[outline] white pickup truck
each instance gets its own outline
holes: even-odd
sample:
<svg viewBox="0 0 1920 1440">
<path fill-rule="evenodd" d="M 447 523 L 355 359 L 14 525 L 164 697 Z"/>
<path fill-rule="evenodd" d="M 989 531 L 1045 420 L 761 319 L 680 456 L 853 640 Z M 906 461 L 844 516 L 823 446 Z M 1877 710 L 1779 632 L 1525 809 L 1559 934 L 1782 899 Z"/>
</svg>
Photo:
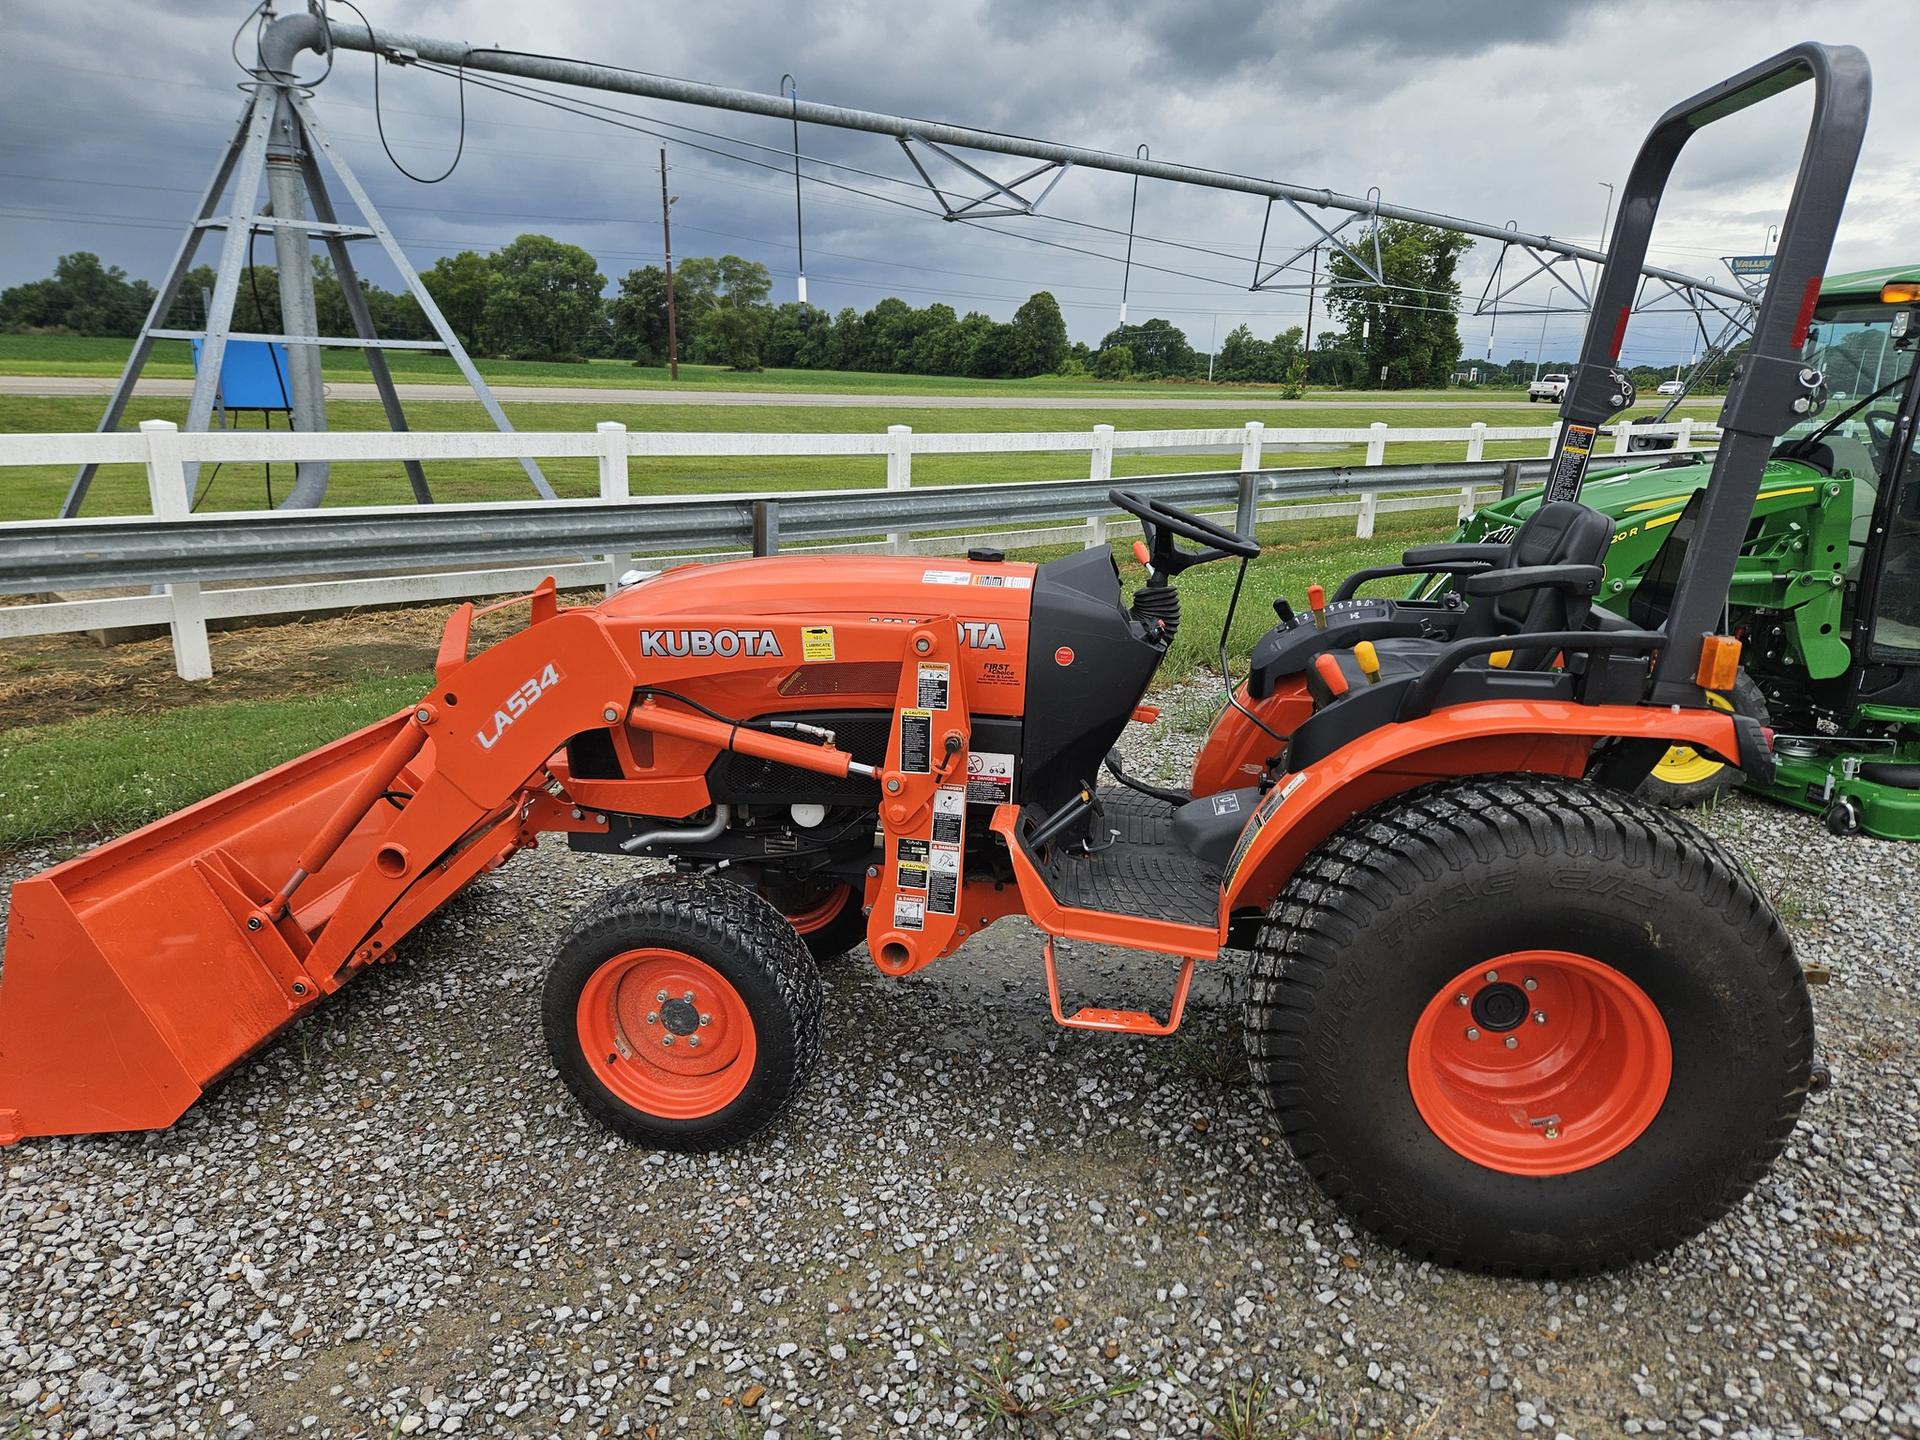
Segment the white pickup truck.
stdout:
<svg viewBox="0 0 1920 1440">
<path fill-rule="evenodd" d="M 1529 403 L 1545 400 L 1557 403 L 1563 399 L 1569 378 L 1566 374 L 1546 374 L 1538 377 L 1530 385 L 1527 394 Z"/>
</svg>

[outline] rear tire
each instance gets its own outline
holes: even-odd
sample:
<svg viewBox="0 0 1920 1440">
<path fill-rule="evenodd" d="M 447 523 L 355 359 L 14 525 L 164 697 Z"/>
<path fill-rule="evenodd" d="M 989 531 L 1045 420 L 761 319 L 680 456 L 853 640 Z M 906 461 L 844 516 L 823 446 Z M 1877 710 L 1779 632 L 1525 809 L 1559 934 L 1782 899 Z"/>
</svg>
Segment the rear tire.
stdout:
<svg viewBox="0 0 1920 1440">
<path fill-rule="evenodd" d="M 1805 983 L 1782 925 L 1727 852 L 1684 821 L 1612 791 L 1555 778 L 1511 776 L 1444 782 L 1388 801 L 1351 822 L 1312 852 L 1271 907 L 1254 953 L 1245 1032 L 1250 1060 L 1290 1146 L 1320 1189 L 1364 1228 L 1416 1256 L 1471 1269 L 1536 1276 L 1593 1273 L 1651 1256 L 1693 1236 L 1741 1201 L 1787 1143 L 1808 1087 L 1814 1032 Z"/>
<path fill-rule="evenodd" d="M 759 892 L 783 915 L 818 963 L 827 963 L 838 959 L 866 941 L 868 924 L 859 888 L 848 882 L 835 882 L 798 889 L 775 881 L 771 884 L 763 882 Z"/>
<path fill-rule="evenodd" d="M 742 1143 L 771 1123 L 789 1105 L 819 1061 L 822 998 L 818 971 L 789 925 L 764 899 L 739 886 L 692 875 L 654 875 L 620 888 L 577 916 L 546 979 L 542 1009 L 543 1029 L 555 1068 L 586 1111 L 629 1141 L 660 1149 L 706 1152 Z"/>
<path fill-rule="evenodd" d="M 1642 799 L 1674 810 L 1701 806 L 1723 791 L 1735 788 L 1744 782 L 1744 773 L 1734 765 L 1681 744 L 1669 748 L 1635 793 Z M 1771 714 L 1759 685 L 1743 669 L 1738 673 L 1735 684 L 1725 697 L 1712 697 L 1724 707 L 1768 726 Z"/>
</svg>

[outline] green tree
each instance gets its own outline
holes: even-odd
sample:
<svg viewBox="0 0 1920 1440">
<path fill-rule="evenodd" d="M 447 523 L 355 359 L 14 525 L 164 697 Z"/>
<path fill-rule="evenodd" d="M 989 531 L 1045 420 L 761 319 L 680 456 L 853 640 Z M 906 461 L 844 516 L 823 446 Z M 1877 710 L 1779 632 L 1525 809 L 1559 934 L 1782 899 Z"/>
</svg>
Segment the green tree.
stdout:
<svg viewBox="0 0 1920 1440">
<path fill-rule="evenodd" d="M 82 251 L 58 258 L 53 277 L 0 291 L 0 330 L 59 329 L 90 336 L 123 336 L 136 334 L 155 295 L 146 281 L 129 281 L 122 268 L 104 266 L 96 255 Z"/>
<path fill-rule="evenodd" d="M 1329 308 L 1344 324 L 1348 347 L 1358 355 L 1358 383 L 1364 388 L 1417 388 L 1445 386 L 1461 349 L 1455 308 L 1460 292 L 1456 274 L 1459 259 L 1473 243 L 1469 236 L 1409 222 L 1388 220 L 1369 228 L 1352 248 L 1362 256 L 1371 253 L 1377 232 L 1384 284 L 1377 284 L 1344 252 L 1336 249 L 1329 260 Z"/>
<path fill-rule="evenodd" d="M 524 234 L 491 256 L 494 279 L 483 306 L 480 335 L 488 351 L 518 358 L 577 359 L 592 348 L 597 327 L 603 322 L 605 280 L 592 256 L 583 249 L 539 234 Z"/>
<path fill-rule="evenodd" d="M 662 267 L 651 265 L 631 270 L 619 280 L 618 293 L 607 304 L 616 353 L 640 365 L 652 366 L 665 363 L 668 353 L 668 318 L 666 276 Z"/>
<path fill-rule="evenodd" d="M 487 301 L 496 279 L 492 258 L 470 250 L 439 258 L 421 276 L 423 284 L 462 345 L 470 350 L 478 349 Z"/>
<path fill-rule="evenodd" d="M 1234 328 L 1220 345 L 1213 369 L 1215 380 L 1230 382 L 1247 382 L 1265 378 L 1271 359 L 1271 348 L 1267 342 L 1257 339 L 1248 325 L 1243 323 Z"/>
<path fill-rule="evenodd" d="M 1118 343 L 1103 346 L 1097 356 L 1094 371 L 1097 378 L 1104 380 L 1125 380 L 1131 377 L 1133 370 L 1133 354 L 1129 345 Z"/>
<path fill-rule="evenodd" d="M 1034 293 L 1017 311 L 1012 320 L 1006 350 L 1007 373 L 1021 378 L 1053 373 L 1059 369 L 1068 352 L 1067 328 L 1059 306 L 1049 291 Z"/>
<path fill-rule="evenodd" d="M 1204 373 L 1205 359 L 1194 351 L 1183 332 L 1164 319 L 1155 318 L 1138 325 L 1123 325 L 1108 334 L 1099 347 L 1102 352 L 1115 345 L 1125 345 L 1130 352 L 1133 369 L 1142 375 L 1183 377 Z"/>
</svg>

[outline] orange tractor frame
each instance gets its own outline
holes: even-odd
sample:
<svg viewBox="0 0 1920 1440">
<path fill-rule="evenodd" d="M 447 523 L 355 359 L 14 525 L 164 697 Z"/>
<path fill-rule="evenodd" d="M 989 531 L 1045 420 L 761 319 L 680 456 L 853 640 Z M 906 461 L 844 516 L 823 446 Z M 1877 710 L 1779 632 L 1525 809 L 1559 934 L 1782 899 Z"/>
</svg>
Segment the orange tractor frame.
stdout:
<svg viewBox="0 0 1920 1440">
<path fill-rule="evenodd" d="M 816 964 L 862 941 L 883 973 L 911 975 L 1010 914 L 1040 929 L 1052 1012 L 1065 1026 L 1149 1035 L 1177 1027 L 1196 964 L 1250 951 L 1249 1058 L 1288 1139 L 1320 1187 L 1372 1231 L 1450 1263 L 1539 1273 L 1601 1268 L 1673 1245 L 1739 1199 L 1784 1142 L 1806 1088 L 1812 1041 L 1805 987 L 1778 919 L 1712 841 L 1626 794 L 1675 742 L 1764 771 L 1769 737 L 1709 700 L 1730 682 L 1739 647 L 1712 633 L 1770 440 L 1819 395 L 1796 358 L 1866 118 L 1867 75 L 1858 51 L 1803 44 L 1674 108 L 1653 130 L 1630 176 L 1555 459 L 1554 494 L 1509 546 L 1426 546 L 1294 612 L 1284 599 L 1184 791 L 1130 778 L 1112 752 L 1180 626 L 1176 576 L 1195 564 L 1238 561 L 1243 583 L 1256 542 L 1137 490 L 1109 497 L 1141 520 L 1149 579 L 1128 604 L 1104 548 L 1032 567 L 982 552 L 963 560 L 783 557 L 660 574 L 588 608 L 560 608 L 551 581 L 527 598 L 527 626 L 476 655 L 468 605 L 446 627 L 430 692 L 404 712 L 14 886 L 0 990 L 0 1141 L 168 1126 L 223 1074 L 402 940 L 466 885 L 548 834 L 667 863 L 582 914 L 546 981 L 542 1021 L 561 1076 L 593 1115 L 638 1142 L 691 1150 L 741 1142 L 780 1115 L 817 1059 L 823 994 Z M 1612 523 L 1576 502 L 1594 427 L 1633 398 L 1615 363 L 1656 203 L 1680 146 L 1701 125 L 1810 78 L 1816 116 L 1704 508 L 1671 541 L 1632 618 L 1593 604 Z M 1064 1008 L 1054 950 L 1064 938 L 1168 955 L 1168 999 L 1155 1009 Z M 1361 599 L 1362 580 L 1440 571 L 1454 583 L 1435 601 Z"/>
</svg>

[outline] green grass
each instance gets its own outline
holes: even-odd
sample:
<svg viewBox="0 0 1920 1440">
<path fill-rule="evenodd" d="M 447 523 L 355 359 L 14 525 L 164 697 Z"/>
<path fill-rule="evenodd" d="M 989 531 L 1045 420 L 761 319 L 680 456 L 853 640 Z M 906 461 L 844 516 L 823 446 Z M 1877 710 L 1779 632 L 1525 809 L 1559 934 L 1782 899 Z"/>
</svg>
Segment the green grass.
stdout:
<svg viewBox="0 0 1920 1440">
<path fill-rule="evenodd" d="M 879 433 L 893 417 L 890 413 L 810 405 L 643 405 L 507 403 L 509 418 L 524 430 L 583 432 L 604 420 L 620 420 L 635 432 Z M 1348 402 L 1285 412 L 1250 403 L 1244 411 L 955 409 L 924 415 L 915 429 L 928 433 L 1083 431 L 1104 422 L 1121 430 L 1231 428 L 1246 419 L 1262 419 L 1272 428 L 1364 427 L 1382 413 Z M 764 456 L 634 459 L 630 471 L 636 496 L 878 486 L 885 481 L 884 459 Z M 916 486 L 1084 476 L 1086 459 L 1071 453 L 916 455 L 912 469 Z M 428 480 L 441 501 L 475 501 L 532 498 L 517 461 L 429 462 Z M 102 403 L 92 398 L 0 396 L 0 432 L 67 432 L 93 429 Z M 0 521 L 53 517 L 73 475 L 68 466 L 0 468 Z M 412 495 L 397 461 L 334 465 L 327 503 L 334 505 L 405 504 Z M 89 515 L 149 513 L 145 471 L 137 465 L 108 466 L 98 474 L 84 510 Z M 249 464 L 201 474 L 202 510 L 259 509 L 266 503 L 262 467 Z M 1237 467 L 1237 452 L 1185 453 L 1116 454 L 1113 474 L 1124 476 Z M 419 430 L 485 430 L 493 428 L 476 401 L 413 402 L 408 419 Z M 561 496 L 582 497 L 598 494 L 593 460 L 544 460 L 542 468 Z M 1323 466 L 1363 462 L 1364 445 L 1288 451 L 1270 445 L 1266 461 L 1275 466 Z M 331 428 L 344 431 L 385 430 L 385 417 L 375 402 L 337 401 L 328 408 Z M 1386 413 L 1393 425 L 1460 428 L 1481 417 L 1471 410 L 1414 408 Z M 1386 454 L 1393 463 L 1464 458 L 1465 441 L 1392 444 Z M 186 401 L 179 397 L 137 401 L 133 417 L 185 421 Z M 1488 459 L 1520 458 L 1541 453 L 1542 441 L 1489 442 Z M 288 465 L 275 469 L 275 495 L 283 496 L 292 479 Z M 1489 411 L 1490 424 L 1525 423 Z"/>
<path fill-rule="evenodd" d="M 392 713 L 431 687 L 430 673 L 373 677 L 294 700 L 202 703 L 153 714 L 110 714 L 0 733 L 0 852 L 49 841 L 97 838 L 135 828 Z"/>
<path fill-rule="evenodd" d="M 1086 377 L 1039 376 L 1023 381 L 802 369 L 780 369 L 743 373 L 720 366 L 682 364 L 677 382 L 664 367 L 640 367 L 618 359 L 563 363 L 486 359 L 476 362 L 487 379 L 499 384 L 700 390 L 984 396 L 1181 396 L 1278 398 L 1278 387 L 1194 381 L 1097 382 Z M 130 338 L 0 334 L 0 374 L 55 376 L 118 376 L 132 345 Z M 389 366 L 398 379 L 415 383 L 465 384 L 451 358 L 431 352 L 390 351 Z M 1516 388 L 1393 392 L 1382 397 L 1397 401 L 1468 400 L 1527 409 L 1523 387 Z M 156 341 L 145 373 L 158 378 L 190 378 L 193 373 L 190 348 L 186 341 Z M 328 377 L 346 380 L 371 378 L 360 351 L 328 350 L 322 364 Z M 1321 400 L 1342 396 L 1358 401 L 1362 393 L 1315 389 L 1308 398 Z"/>
</svg>

